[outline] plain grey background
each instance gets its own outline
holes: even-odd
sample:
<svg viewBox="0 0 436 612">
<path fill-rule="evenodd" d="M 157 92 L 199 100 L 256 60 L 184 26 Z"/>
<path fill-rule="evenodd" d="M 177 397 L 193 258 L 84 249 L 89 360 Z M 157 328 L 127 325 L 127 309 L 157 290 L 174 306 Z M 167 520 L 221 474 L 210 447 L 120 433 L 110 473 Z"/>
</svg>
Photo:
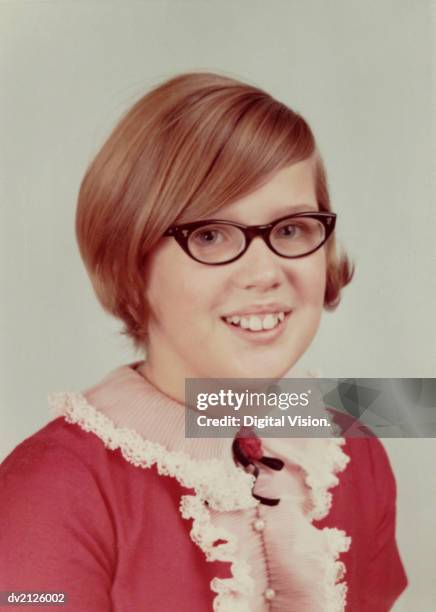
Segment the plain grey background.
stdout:
<svg viewBox="0 0 436 612">
<path fill-rule="evenodd" d="M 50 391 L 85 389 L 114 367 L 140 358 L 118 334 L 120 325 L 103 313 L 94 296 L 75 244 L 74 223 L 76 196 L 85 168 L 121 114 L 153 85 L 182 71 L 213 70 L 259 85 L 304 115 L 313 127 L 328 168 L 333 207 L 339 215 L 338 238 L 357 264 L 356 276 L 336 313 L 325 314 L 319 336 L 300 363 L 330 377 L 436 377 L 436 294 L 434 275 L 436 264 L 435 149 L 435 8 L 426 0 L 288 0 L 215 2 L 211 1 L 0 1 L 0 115 L 1 169 L 0 192 L 0 357 L 1 457 L 50 419 L 45 398 Z M 411 585 L 395 607 L 396 612 L 432 609 L 436 599 L 434 545 L 436 498 L 434 468 L 436 456 L 434 440 L 386 440 L 398 483 L 398 540 Z"/>
</svg>

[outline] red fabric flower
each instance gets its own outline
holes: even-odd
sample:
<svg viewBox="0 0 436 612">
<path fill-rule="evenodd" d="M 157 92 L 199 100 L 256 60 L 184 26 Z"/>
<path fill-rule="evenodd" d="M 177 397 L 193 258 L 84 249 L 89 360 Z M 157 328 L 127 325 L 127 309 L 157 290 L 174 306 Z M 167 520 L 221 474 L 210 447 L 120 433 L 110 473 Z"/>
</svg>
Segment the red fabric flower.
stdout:
<svg viewBox="0 0 436 612">
<path fill-rule="evenodd" d="M 244 428 L 239 432 L 238 439 L 239 445 L 241 450 L 247 457 L 254 460 L 260 460 L 263 456 L 263 451 L 261 441 L 250 428 Z"/>
</svg>

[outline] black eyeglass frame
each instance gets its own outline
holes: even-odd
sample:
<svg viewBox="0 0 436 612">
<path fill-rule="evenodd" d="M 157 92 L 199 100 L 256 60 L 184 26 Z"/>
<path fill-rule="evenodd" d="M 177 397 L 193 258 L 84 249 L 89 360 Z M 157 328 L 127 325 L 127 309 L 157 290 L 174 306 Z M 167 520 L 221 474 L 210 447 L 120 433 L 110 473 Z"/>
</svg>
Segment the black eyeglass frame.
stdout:
<svg viewBox="0 0 436 612">
<path fill-rule="evenodd" d="M 269 224 L 249 226 L 234 222 L 220 219 L 207 219 L 170 227 L 162 236 L 174 237 L 177 242 L 187 255 L 196 261 L 205 265 L 225 265 L 237 260 L 247 251 L 253 238 L 260 236 L 273 253 L 281 257 L 289 259 L 295 259 L 308 256 L 322 247 L 327 241 L 333 232 L 335 228 L 337 216 L 335 213 L 320 211 L 314 212 L 303 212 L 285 216 L 280 218 Z M 241 230 L 245 238 L 245 245 L 243 249 L 239 254 L 232 258 L 223 262 L 206 262 L 194 256 L 189 250 L 188 243 L 190 234 L 201 226 L 211 225 L 209 224 L 217 224 L 233 226 Z M 308 217 L 316 219 L 323 224 L 325 231 L 325 236 L 322 242 L 310 251 L 301 255 L 284 255 L 275 249 L 270 240 L 270 234 L 277 225 L 286 220 L 303 217 Z"/>
</svg>

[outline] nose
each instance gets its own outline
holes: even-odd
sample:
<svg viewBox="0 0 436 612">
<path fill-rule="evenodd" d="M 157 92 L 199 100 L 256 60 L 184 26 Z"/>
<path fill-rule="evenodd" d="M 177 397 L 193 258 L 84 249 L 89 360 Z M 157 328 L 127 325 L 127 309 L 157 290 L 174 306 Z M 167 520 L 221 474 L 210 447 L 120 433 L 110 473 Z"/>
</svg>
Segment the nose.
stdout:
<svg viewBox="0 0 436 612">
<path fill-rule="evenodd" d="M 247 250 L 237 263 L 239 263 L 238 273 L 237 277 L 239 286 L 248 289 L 257 289 L 263 291 L 278 288 L 283 282 L 283 263 L 284 259 L 275 254 L 259 236 L 252 240 Z"/>
</svg>

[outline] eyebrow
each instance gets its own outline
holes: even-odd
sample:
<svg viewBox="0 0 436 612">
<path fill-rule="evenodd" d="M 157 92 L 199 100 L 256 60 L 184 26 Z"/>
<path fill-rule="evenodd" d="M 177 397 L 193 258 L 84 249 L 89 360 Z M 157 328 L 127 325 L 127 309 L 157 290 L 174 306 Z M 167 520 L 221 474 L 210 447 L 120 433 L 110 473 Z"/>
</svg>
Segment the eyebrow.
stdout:
<svg viewBox="0 0 436 612">
<path fill-rule="evenodd" d="M 279 205 L 271 209 L 268 209 L 269 216 L 269 222 L 274 221 L 272 220 L 303 212 L 319 212 L 319 206 L 314 204 L 300 203 L 302 204 L 289 205 L 287 206 Z M 220 220 L 233 221 L 234 219 L 229 218 L 233 215 L 229 214 L 224 217 L 223 215 L 219 215 L 220 219 L 216 216 L 214 216 L 215 219 Z"/>
<path fill-rule="evenodd" d="M 288 214 L 295 214 L 301 212 L 317 212 L 319 209 L 318 204 L 312 204 L 303 203 L 299 204 L 296 204 L 292 206 L 282 206 L 271 209 L 270 214 L 275 217 L 278 216 L 284 216 Z"/>
</svg>

